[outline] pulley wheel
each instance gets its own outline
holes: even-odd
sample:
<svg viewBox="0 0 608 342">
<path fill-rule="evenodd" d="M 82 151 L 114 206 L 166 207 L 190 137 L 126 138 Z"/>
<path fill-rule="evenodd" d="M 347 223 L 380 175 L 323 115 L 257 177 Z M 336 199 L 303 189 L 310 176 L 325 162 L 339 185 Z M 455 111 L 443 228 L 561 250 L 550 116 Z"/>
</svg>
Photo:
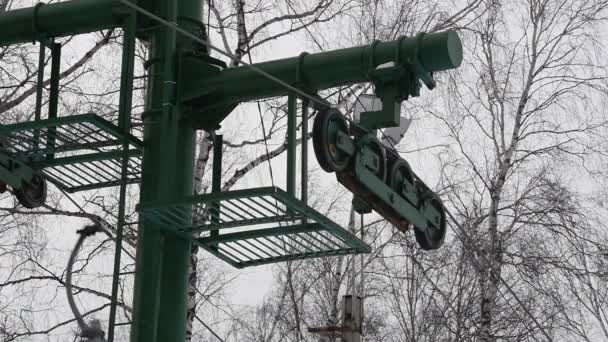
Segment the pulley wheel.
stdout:
<svg viewBox="0 0 608 342">
<path fill-rule="evenodd" d="M 414 228 L 416 240 L 420 247 L 424 250 L 434 250 L 439 248 L 443 245 L 446 233 L 446 216 L 444 207 L 440 199 L 436 198 L 432 198 L 427 201 L 426 205 L 432 206 L 439 212 L 440 216 L 438 222 L 434 222 L 428 221 L 427 227 L 424 231 L 416 227 Z"/>
<path fill-rule="evenodd" d="M 410 167 L 408 163 L 405 160 L 398 158 L 392 165 L 389 175 L 388 185 L 395 191 L 401 195 L 404 191 L 410 191 L 414 189 L 409 189 L 414 183 L 414 177 Z"/>
<path fill-rule="evenodd" d="M 314 121 L 312 134 L 313 136 L 313 148 L 317 159 L 322 169 L 328 172 L 338 172 L 345 171 L 348 167 L 350 163 L 350 156 L 346 153 L 338 148 L 338 132 L 348 134 L 348 127 L 347 122 L 343 115 L 336 109 L 332 108 L 318 112 Z"/>
<path fill-rule="evenodd" d="M 38 175 L 35 175 L 31 182 L 22 182 L 22 189 L 15 189 L 14 193 L 20 204 L 27 208 L 31 209 L 39 207 L 45 204 L 46 199 L 47 195 L 47 188 L 46 179 Z"/>
</svg>

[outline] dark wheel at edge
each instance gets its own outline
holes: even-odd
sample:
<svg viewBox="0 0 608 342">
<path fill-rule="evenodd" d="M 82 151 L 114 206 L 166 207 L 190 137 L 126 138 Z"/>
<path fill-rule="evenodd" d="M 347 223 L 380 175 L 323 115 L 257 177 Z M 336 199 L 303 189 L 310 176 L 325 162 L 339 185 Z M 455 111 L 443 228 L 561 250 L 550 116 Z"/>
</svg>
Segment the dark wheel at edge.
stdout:
<svg viewBox="0 0 608 342">
<path fill-rule="evenodd" d="M 45 203 L 47 195 L 47 186 L 46 179 L 36 174 L 32 180 L 32 182 L 23 182 L 21 189 L 15 189 L 14 192 L 16 197 L 20 204 L 29 209 L 37 208 L 41 206 Z"/>
<path fill-rule="evenodd" d="M 424 250 L 435 250 L 439 248 L 443 245 L 446 233 L 446 219 L 445 210 L 440 200 L 435 198 L 429 200 L 428 205 L 434 206 L 440 213 L 441 217 L 437 227 L 436 224 L 429 222 L 427 228 L 423 231 L 417 227 L 414 228 L 416 240 L 420 247 Z"/>
<path fill-rule="evenodd" d="M 328 172 L 339 172 L 344 171 L 348 168 L 350 161 L 350 156 L 344 152 L 339 150 L 337 146 L 338 131 L 348 134 L 348 126 L 345 118 L 338 110 L 331 108 L 319 112 L 316 116 L 313 125 L 312 137 L 313 139 L 313 148 L 317 159 L 322 169 Z"/>
<path fill-rule="evenodd" d="M 392 163 L 387 184 L 395 191 L 400 194 L 401 194 L 404 186 L 413 186 L 414 182 L 414 178 L 413 174 L 409 165 L 404 159 L 398 159 Z M 414 189 L 407 189 L 408 191 Z M 407 181 L 407 185 L 405 184 Z"/>
</svg>

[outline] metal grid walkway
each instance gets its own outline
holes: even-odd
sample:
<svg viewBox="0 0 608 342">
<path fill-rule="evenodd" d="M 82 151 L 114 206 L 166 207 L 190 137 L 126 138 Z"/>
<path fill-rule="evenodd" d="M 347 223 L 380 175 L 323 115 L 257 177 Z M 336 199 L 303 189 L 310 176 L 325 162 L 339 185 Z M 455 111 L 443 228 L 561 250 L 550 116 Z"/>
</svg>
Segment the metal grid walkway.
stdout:
<svg viewBox="0 0 608 342">
<path fill-rule="evenodd" d="M 276 187 L 266 187 L 193 196 L 181 201 L 171 202 L 141 204 L 139 209 L 144 218 L 178 234 L 191 234 L 199 231 L 205 236 L 194 240 L 203 248 L 225 261 L 238 268 L 291 260 L 359 253 L 369 253 L 371 249 L 368 245 L 320 213 Z M 192 217 L 187 216 L 190 208 L 193 212 Z"/>
<path fill-rule="evenodd" d="M 49 180 L 61 188 L 69 192 L 75 192 L 119 185 L 121 181 L 121 152 L 123 135 L 118 127 L 94 114 L 83 114 L 29 122 L 0 126 L 0 144 L 5 153 L 16 159 L 23 161 L 35 169 L 42 170 Z M 127 183 L 139 182 L 141 173 L 141 154 L 142 142 L 129 134 L 129 166 Z"/>
</svg>

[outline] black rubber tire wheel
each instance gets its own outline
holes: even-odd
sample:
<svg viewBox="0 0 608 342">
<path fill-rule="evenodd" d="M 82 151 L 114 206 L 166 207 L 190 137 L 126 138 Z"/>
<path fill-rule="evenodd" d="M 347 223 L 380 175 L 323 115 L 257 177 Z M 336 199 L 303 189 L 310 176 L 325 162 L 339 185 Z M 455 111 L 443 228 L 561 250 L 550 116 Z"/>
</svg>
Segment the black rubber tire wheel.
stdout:
<svg viewBox="0 0 608 342">
<path fill-rule="evenodd" d="M 401 194 L 403 187 L 404 181 L 407 181 L 408 186 L 414 185 L 414 178 L 413 173 L 409 165 L 404 159 L 398 159 L 392 163 L 387 184 L 395 191 L 400 194 Z M 414 189 L 407 189 L 408 191 Z"/>
<path fill-rule="evenodd" d="M 23 182 L 21 189 L 15 189 L 14 192 L 15 195 L 20 204 L 29 209 L 33 209 L 41 206 L 45 204 L 46 199 L 47 195 L 47 186 L 46 179 L 36 174 L 32 180 L 32 182 Z"/>
<path fill-rule="evenodd" d="M 346 170 L 350 165 L 350 156 L 337 148 L 337 136 L 336 132 L 339 130 L 348 134 L 348 125 L 346 120 L 342 114 L 334 108 L 330 108 L 319 112 L 316 116 L 313 125 L 312 135 L 314 152 L 321 168 L 327 172 L 341 172 Z"/>
<path fill-rule="evenodd" d="M 435 250 L 439 248 L 443 245 L 446 233 L 446 219 L 445 210 L 441 201 L 437 198 L 433 198 L 429 200 L 428 205 L 433 205 L 441 214 L 439 225 L 438 227 L 433 223 L 429 222 L 427 229 L 423 231 L 416 227 L 414 228 L 416 240 L 420 247 L 424 250 Z"/>
</svg>

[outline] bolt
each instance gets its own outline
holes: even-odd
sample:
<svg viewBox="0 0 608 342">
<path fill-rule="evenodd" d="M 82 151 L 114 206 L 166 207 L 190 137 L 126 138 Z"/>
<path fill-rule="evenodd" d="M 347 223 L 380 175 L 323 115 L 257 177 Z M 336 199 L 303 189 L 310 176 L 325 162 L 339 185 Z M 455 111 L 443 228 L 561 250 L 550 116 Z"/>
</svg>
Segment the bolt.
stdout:
<svg viewBox="0 0 608 342">
<path fill-rule="evenodd" d="M 337 145 L 331 144 L 329 146 L 329 152 L 333 155 L 335 155 L 337 151 L 336 146 Z"/>
</svg>

